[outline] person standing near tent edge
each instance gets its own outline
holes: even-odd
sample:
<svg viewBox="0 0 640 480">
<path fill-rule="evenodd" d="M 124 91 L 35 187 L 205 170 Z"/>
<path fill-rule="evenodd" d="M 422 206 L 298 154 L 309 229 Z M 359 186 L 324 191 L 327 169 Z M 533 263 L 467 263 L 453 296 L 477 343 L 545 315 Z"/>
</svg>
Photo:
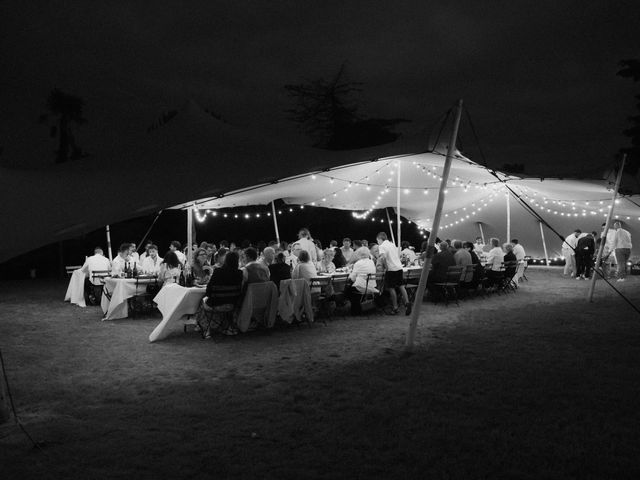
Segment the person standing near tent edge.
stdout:
<svg viewBox="0 0 640 480">
<path fill-rule="evenodd" d="M 580 229 L 576 229 L 573 233 L 566 237 L 566 238 L 562 245 L 562 253 L 565 258 L 565 265 L 563 275 L 575 276 L 577 271 L 576 268 L 576 263 L 575 250 L 577 246 L 578 239 L 582 233 Z"/>
<path fill-rule="evenodd" d="M 627 267 L 627 263 L 629 259 L 632 246 L 631 237 L 630 233 L 621 227 L 621 222 L 617 221 L 614 223 L 615 233 L 614 244 L 616 261 L 617 263 L 617 282 L 625 281 Z"/>
<path fill-rule="evenodd" d="M 387 268 L 384 281 L 385 285 L 385 289 L 389 292 L 393 309 L 391 313 L 395 315 L 399 312 L 396 288 L 399 289 L 406 307 L 406 315 L 411 314 L 411 305 L 408 300 L 407 292 L 403 284 L 403 275 L 402 264 L 399 257 L 397 247 L 387 239 L 386 233 L 380 232 L 376 237 L 379 247 L 379 251 L 380 257 L 383 257 Z"/>
</svg>

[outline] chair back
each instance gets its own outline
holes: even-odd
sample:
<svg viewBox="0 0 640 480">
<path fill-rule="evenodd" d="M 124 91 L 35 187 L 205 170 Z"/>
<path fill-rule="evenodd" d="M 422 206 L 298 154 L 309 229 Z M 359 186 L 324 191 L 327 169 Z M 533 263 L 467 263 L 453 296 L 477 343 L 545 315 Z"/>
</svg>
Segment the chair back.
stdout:
<svg viewBox="0 0 640 480">
<path fill-rule="evenodd" d="M 470 264 L 466 265 L 463 271 L 460 281 L 463 283 L 470 283 L 473 281 L 474 275 L 476 269 L 474 264 Z"/>
<path fill-rule="evenodd" d="M 110 270 L 95 270 L 91 272 L 92 283 L 96 283 L 92 281 L 94 280 L 98 280 L 102 283 L 104 283 L 104 279 L 110 276 Z"/>
<path fill-rule="evenodd" d="M 504 263 L 505 277 L 508 279 L 512 279 L 515 274 L 517 270 L 518 262 L 516 261 L 509 261 Z"/>
<path fill-rule="evenodd" d="M 209 296 L 213 305 L 235 305 L 238 301 L 241 295 L 242 289 L 242 285 L 212 285 Z"/>
<path fill-rule="evenodd" d="M 348 274 L 341 274 L 339 275 L 333 275 L 331 278 L 331 282 L 333 289 L 335 293 L 339 293 L 344 292 L 347 282 L 348 278 Z"/>
<path fill-rule="evenodd" d="M 422 272 L 422 269 L 419 269 L 414 268 L 407 270 L 407 271 L 404 276 L 404 281 L 405 285 L 408 284 L 418 284 L 420 280 Z"/>
<path fill-rule="evenodd" d="M 462 274 L 463 270 L 463 266 L 449 266 L 447 270 L 446 283 L 455 284 L 459 284 Z"/>
</svg>

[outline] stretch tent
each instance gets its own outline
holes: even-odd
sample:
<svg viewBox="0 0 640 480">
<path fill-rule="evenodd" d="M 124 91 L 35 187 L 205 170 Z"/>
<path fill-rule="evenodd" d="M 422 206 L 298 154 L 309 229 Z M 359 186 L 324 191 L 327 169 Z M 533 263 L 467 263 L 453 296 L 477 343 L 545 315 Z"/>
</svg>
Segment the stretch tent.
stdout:
<svg viewBox="0 0 640 480">
<path fill-rule="evenodd" d="M 524 202 L 535 210 L 555 229 L 565 237 L 578 227 L 583 231 L 600 231 L 600 226 L 605 220 L 612 195 L 611 186 L 605 181 L 594 181 L 523 178 L 492 172 L 458 153 L 453 160 L 447 188 L 440 234 L 441 238 L 472 240 L 477 236 L 497 237 L 503 242 L 510 238 L 518 238 L 530 255 L 541 258 L 545 255 L 542 235 L 546 238 L 547 253 L 550 258 L 561 256 L 561 240 L 546 227 L 541 228 L 540 222 L 520 202 Z M 348 210 L 363 221 L 384 221 L 383 229 L 389 231 L 385 208 L 395 209 L 390 218 L 395 219 L 398 211 L 419 230 L 430 230 L 444 163 L 444 155 L 435 153 L 421 153 L 381 158 L 362 163 L 341 166 L 321 171 L 312 171 L 272 183 L 250 186 L 221 195 L 197 199 L 177 205 L 172 208 L 194 208 L 198 220 L 215 222 L 224 209 L 266 204 L 279 199 L 286 203 L 307 208 L 323 207 Z M 640 199 L 633 197 L 621 197 L 616 205 L 614 213 L 633 233 L 640 233 L 640 209 L 636 204 Z M 322 240 L 322 232 L 314 232 Z"/>
<path fill-rule="evenodd" d="M 0 210 L 6 232 L 0 245 L 0 262 L 53 242 L 75 237 L 112 223 L 147 214 L 173 206 L 184 208 L 196 202 L 201 211 L 244 205 L 266 204 L 275 199 L 308 206 L 321 205 L 363 213 L 372 208 L 397 207 L 397 169 L 400 169 L 400 213 L 424 228 L 428 228 L 435 209 L 436 189 L 444 160 L 444 154 L 418 152 L 425 150 L 426 139 L 403 140 L 375 148 L 336 152 L 283 144 L 219 121 L 193 103 L 189 103 L 169 120 L 156 124 L 150 131 L 132 132 L 131 137 L 120 142 L 93 147 L 90 158 L 37 171 L 0 168 L 0 187 L 3 197 Z M 475 238 L 479 233 L 478 221 L 482 224 L 485 237 L 496 236 L 503 240 L 506 235 L 506 198 L 500 182 L 484 168 L 461 155 L 456 155 L 450 179 L 443 219 L 442 238 Z M 516 191 L 551 209 L 542 213 L 564 236 L 577 227 L 597 231 L 605 216 L 598 209 L 604 207 L 611 195 L 608 181 L 597 181 L 521 179 L 499 174 Z M 543 256 L 538 223 L 511 198 L 511 236 L 519 238 L 529 253 L 536 256 Z M 630 197 L 622 200 L 615 212 L 624 219 L 635 238 L 639 238 L 640 210 L 633 202 L 640 203 L 640 198 Z M 550 256 L 559 254 L 560 242 L 545 231 Z M 363 221 L 380 216 L 380 210 L 373 210 Z"/>
</svg>

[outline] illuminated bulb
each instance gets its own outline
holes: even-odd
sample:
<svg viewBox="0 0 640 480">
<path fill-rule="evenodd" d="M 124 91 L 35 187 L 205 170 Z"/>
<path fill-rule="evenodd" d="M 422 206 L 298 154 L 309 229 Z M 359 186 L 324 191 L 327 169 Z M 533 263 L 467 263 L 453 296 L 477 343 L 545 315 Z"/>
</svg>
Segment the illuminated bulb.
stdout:
<svg viewBox="0 0 640 480">
<path fill-rule="evenodd" d="M 311 179 L 314 180 L 316 179 L 316 175 L 314 174 L 315 175 L 311 175 Z"/>
</svg>

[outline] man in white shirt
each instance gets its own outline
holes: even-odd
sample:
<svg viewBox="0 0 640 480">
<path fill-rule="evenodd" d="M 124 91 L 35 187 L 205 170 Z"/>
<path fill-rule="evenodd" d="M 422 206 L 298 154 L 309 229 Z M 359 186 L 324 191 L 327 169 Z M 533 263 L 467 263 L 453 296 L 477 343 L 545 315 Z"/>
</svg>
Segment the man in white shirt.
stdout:
<svg viewBox="0 0 640 480">
<path fill-rule="evenodd" d="M 518 239 L 513 238 L 515 239 L 510 240 L 513 245 L 513 252 L 516 257 L 517 262 L 523 261 L 526 255 L 525 250 L 518 240 Z"/>
<path fill-rule="evenodd" d="M 412 306 L 409 302 L 407 293 L 403 283 L 403 275 L 402 264 L 399 257 L 397 248 L 393 243 L 388 240 L 385 232 L 379 232 L 376 238 L 379 248 L 379 256 L 384 258 L 387 269 L 385 273 L 385 289 L 389 292 L 392 305 L 392 315 L 398 314 L 398 304 L 396 288 L 400 291 L 404 302 L 406 306 L 406 315 L 410 315 Z"/>
<path fill-rule="evenodd" d="M 343 245 L 341 248 L 344 257 L 346 262 L 348 262 L 351 258 L 354 252 L 353 248 L 351 246 L 351 239 L 347 237 L 342 240 Z"/>
<path fill-rule="evenodd" d="M 143 260 L 142 259 L 141 271 L 146 274 L 157 274 L 160 269 L 160 265 L 164 259 L 158 256 L 158 250 L 157 246 L 152 244 L 147 247 L 146 254 Z"/>
<path fill-rule="evenodd" d="M 577 271 L 576 267 L 575 254 L 575 249 L 576 249 L 578 240 L 582 233 L 580 229 L 576 229 L 573 233 L 566 237 L 566 238 L 562 245 L 562 254 L 565 259 L 565 265 L 563 274 L 565 275 L 575 276 Z"/>
<path fill-rule="evenodd" d="M 316 247 L 311 238 L 310 231 L 306 228 L 301 228 L 298 234 L 299 239 L 297 242 L 302 250 L 306 250 L 309 254 L 311 262 L 316 266 L 318 259 Z"/>
<path fill-rule="evenodd" d="M 627 269 L 627 263 L 630 256 L 632 245 L 630 233 L 621 227 L 621 222 L 617 221 L 614 224 L 615 233 L 614 242 L 615 255 L 618 266 L 617 267 L 617 281 L 621 282 L 625 280 Z"/>
<path fill-rule="evenodd" d="M 137 252 L 137 245 L 134 243 L 130 243 L 129 257 L 129 261 L 132 263 L 131 268 L 133 268 L 133 266 L 134 262 L 137 266 L 138 269 L 140 266 L 140 257 L 138 253 Z"/>
<path fill-rule="evenodd" d="M 413 264 L 417 258 L 417 254 L 410 247 L 410 243 L 407 241 L 402 241 L 402 249 L 400 257 L 402 260 L 406 259 L 406 265 L 413 265 Z"/>
<path fill-rule="evenodd" d="M 94 255 L 87 258 L 81 270 L 85 273 L 85 293 L 89 303 L 95 305 L 98 303 L 101 292 L 102 284 L 99 278 L 93 278 L 93 272 L 102 271 L 109 271 L 111 268 L 111 262 L 103 255 L 103 251 L 101 247 L 96 247 L 94 250 Z"/>
<path fill-rule="evenodd" d="M 112 262 L 111 273 L 113 277 L 123 276 L 126 264 L 129 260 L 130 245 L 128 243 L 124 243 L 120 245 L 118 255 L 114 258 Z"/>
<path fill-rule="evenodd" d="M 184 266 L 186 262 L 186 256 L 180 249 L 182 244 L 178 241 L 172 241 L 169 246 L 169 250 L 174 252 L 178 258 L 178 261 Z"/>
</svg>

